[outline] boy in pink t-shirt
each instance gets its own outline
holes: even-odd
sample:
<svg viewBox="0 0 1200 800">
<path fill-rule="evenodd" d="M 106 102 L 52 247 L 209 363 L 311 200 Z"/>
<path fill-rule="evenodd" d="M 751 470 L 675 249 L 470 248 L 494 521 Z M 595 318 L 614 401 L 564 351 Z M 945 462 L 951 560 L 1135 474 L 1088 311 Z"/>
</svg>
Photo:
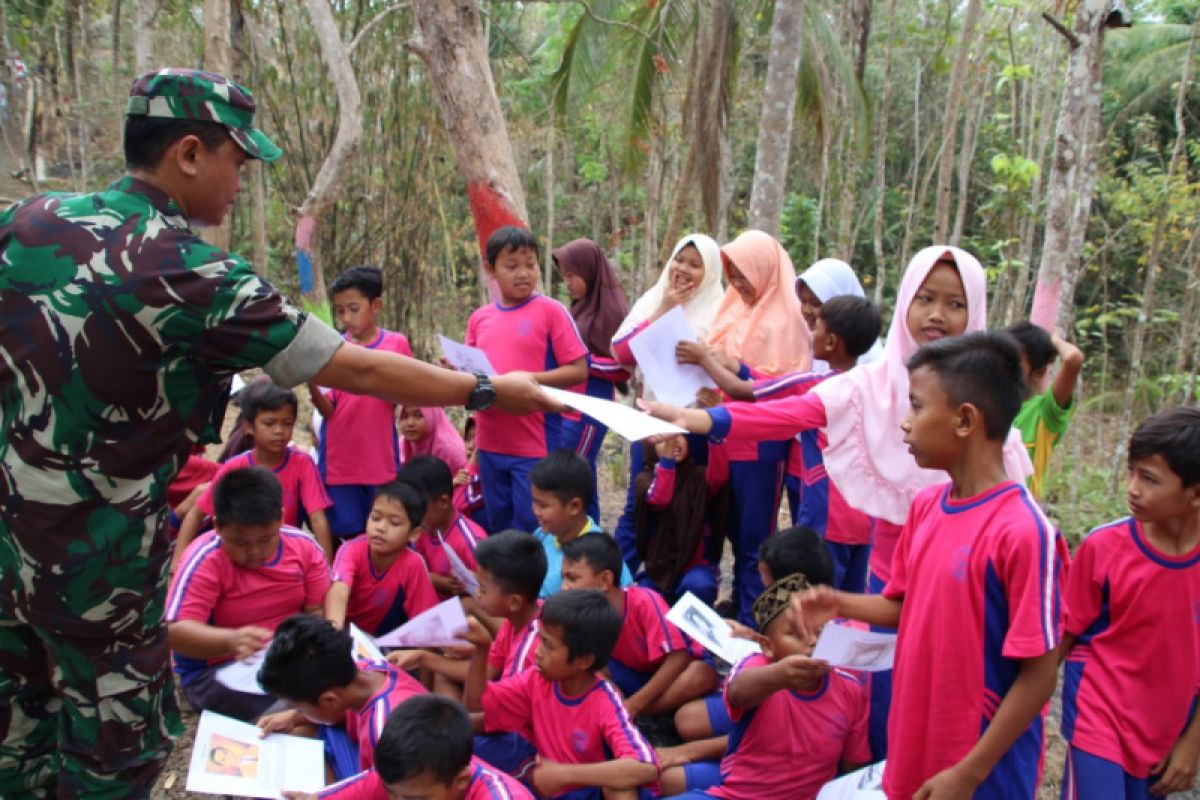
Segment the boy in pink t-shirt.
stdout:
<svg viewBox="0 0 1200 800">
<path fill-rule="evenodd" d="M 290 705 L 292 709 L 265 716 L 257 723 L 264 733 L 294 733 L 313 724 L 344 727 L 349 741 L 358 750 L 358 768 L 365 771 L 375 764 L 375 749 L 389 714 L 406 699 L 427 693 L 425 688 L 406 673 L 381 662 L 356 661 L 352 654 L 353 642 L 349 632 L 335 628 L 327 620 L 298 614 L 279 625 L 260 669 L 259 678 L 264 689 Z"/>
<path fill-rule="evenodd" d="M 557 301 L 537 293 L 539 245 L 529 230 L 508 226 L 496 230 L 487 241 L 485 271 L 495 281 L 499 300 L 476 310 L 468 321 L 465 343 L 483 349 L 497 372 L 525 371 L 531 373 L 540 384 L 566 389 L 585 382 L 587 375 L 587 350 L 566 308 Z M 513 528 L 531 532 L 538 526 L 531 510 L 529 474 L 535 462 L 559 446 L 561 420 L 558 414 L 534 413 L 518 417 L 490 407 L 477 413 L 477 456 L 490 532 Z"/>
<path fill-rule="evenodd" d="M 329 574 L 323 551 L 309 535 L 281 525 L 282 492 L 277 477 L 260 466 L 231 471 L 216 483 L 215 496 L 216 529 L 196 539 L 185 552 L 168 594 L 165 616 L 168 626 L 168 637 L 185 695 L 197 710 L 207 709 L 242 719 L 255 719 L 276 701 L 272 696 L 239 692 L 223 685 L 216 678 L 217 668 L 234 659 L 247 659 L 267 645 L 277 624 L 296 613 L 319 613 L 329 587 Z"/>
<path fill-rule="evenodd" d="M 317 541 L 326 553 L 327 559 L 332 557 L 332 543 L 326 511 L 332 504 L 320 479 L 316 466 L 308 455 L 291 447 L 298 405 L 295 393 L 264 379 L 251 382 L 242 392 L 239 401 L 243 429 L 253 440 L 253 448 L 231 458 L 219 466 L 212 480 L 183 519 L 175 545 L 173 566 L 177 565 L 184 551 L 204 525 L 205 520 L 213 516 L 213 485 L 229 471 L 248 466 L 259 466 L 271 469 L 279 480 L 283 491 L 283 525 L 299 528 L 304 514 Z"/>
<path fill-rule="evenodd" d="M 1179 407 L 1151 416 L 1136 429 L 1129 441 L 1127 495 L 1131 516 L 1093 530 L 1080 545 L 1069 570 L 1066 596 L 1067 615 L 1062 649 L 1065 656 L 1062 733 L 1070 745 L 1063 782 L 1063 798 L 1146 798 L 1191 790 L 1200 757 L 1200 715 L 1195 713 L 1200 685 L 1200 409 Z"/>
<path fill-rule="evenodd" d="M 1060 581 L 1064 566 L 1064 545 L 1024 486 L 1005 474 L 1003 446 L 1023 396 L 1020 354 L 1015 343 L 1003 333 L 977 333 L 939 340 L 923 347 L 909 361 L 911 410 L 901 427 L 918 466 L 948 471 L 953 482 L 928 487 L 917 494 L 897 544 L 890 579 L 881 596 L 862 596 L 821 587 L 799 594 L 796 624 L 801 635 L 810 635 L 831 618 L 839 615 L 882 626 L 898 626 L 884 790 L 889 798 L 906 800 L 919 792 L 986 799 L 1036 798 L 1044 743 L 1041 716 L 1054 690 L 1060 632 Z"/>
<path fill-rule="evenodd" d="M 424 560 L 409 546 L 424 514 L 424 502 L 419 489 L 403 481 L 393 481 L 377 488 L 371 508 L 365 533 L 347 542 L 339 549 L 333 565 L 333 583 L 325 604 L 325 616 L 338 628 L 352 622 L 373 636 L 382 636 L 438 603 Z"/>
<path fill-rule="evenodd" d="M 655 783 L 658 772 L 656 755 L 631 720 L 616 689 L 596 673 L 603 668 L 620 633 L 621 617 L 600 591 L 564 590 L 544 601 L 536 668 L 499 681 L 487 682 L 489 635 L 479 622 L 471 618 L 467 637 L 475 646 L 465 689 L 465 705 L 469 711 L 483 711 L 476 723 L 478 732 L 514 732 L 531 742 L 539 758 L 528 780 L 542 797 L 600 798 L 604 790 L 630 790 Z"/>
<path fill-rule="evenodd" d="M 435 589 L 441 599 L 467 594 L 462 581 L 454 575 L 451 558 L 446 551 L 450 549 L 467 570 L 474 572 L 477 566 L 475 555 L 476 546 L 487 536 L 485 531 L 456 509 L 453 504 L 453 480 L 449 466 L 437 456 L 424 455 L 413 458 L 402 466 L 398 478 L 420 488 L 425 501 L 425 514 L 420 524 L 421 531 L 412 542 L 412 546 L 425 561 Z"/>
<path fill-rule="evenodd" d="M 323 390 L 315 384 L 309 383 L 313 406 L 323 419 L 318 444 L 320 471 L 334 505 L 330 513 L 330 529 L 339 542 L 362 532 L 370 510 L 375 487 L 395 479 L 400 463 L 399 443 L 395 426 L 395 405 L 376 397 L 337 390 Z M 381 328 L 376 321 L 382 306 L 382 273 L 377 267 L 355 266 L 341 273 L 330 286 L 334 314 L 349 343 L 411 357 L 413 353 L 406 336 Z"/>
</svg>

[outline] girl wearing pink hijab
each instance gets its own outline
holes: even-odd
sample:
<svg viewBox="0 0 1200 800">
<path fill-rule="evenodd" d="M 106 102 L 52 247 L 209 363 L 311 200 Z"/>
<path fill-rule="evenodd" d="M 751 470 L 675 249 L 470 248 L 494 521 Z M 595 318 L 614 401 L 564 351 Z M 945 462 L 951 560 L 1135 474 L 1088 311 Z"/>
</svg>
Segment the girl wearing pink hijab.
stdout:
<svg viewBox="0 0 1200 800">
<path fill-rule="evenodd" d="M 986 275 L 976 258 L 961 249 L 938 245 L 919 251 L 911 261 L 902 280 L 883 358 L 829 379 L 805 395 L 757 404 L 737 404 L 706 410 L 684 410 L 653 404 L 652 413 L 717 439 L 759 439 L 823 428 L 829 441 L 824 454 L 826 471 L 849 505 L 875 518 L 868 583 L 870 592 L 880 592 L 891 575 L 891 556 L 914 495 L 925 486 L 948 480 L 945 472 L 918 467 L 904 442 L 901 424 L 910 411 L 907 360 L 923 345 L 937 339 L 986 329 Z M 890 673 L 877 673 L 872 683 L 871 742 L 874 757 L 884 757 L 886 750 L 886 715 L 890 697 Z M 1033 471 L 1018 434 L 1013 430 L 1005 446 L 1005 466 L 1011 478 L 1022 479 Z"/>
<path fill-rule="evenodd" d="M 416 456 L 431 455 L 438 457 L 449 466 L 452 474 L 456 474 L 467 465 L 467 460 L 464 442 L 442 408 L 409 406 L 401 406 L 398 411 L 398 425 L 401 435 L 401 464 L 406 463 Z"/>
</svg>

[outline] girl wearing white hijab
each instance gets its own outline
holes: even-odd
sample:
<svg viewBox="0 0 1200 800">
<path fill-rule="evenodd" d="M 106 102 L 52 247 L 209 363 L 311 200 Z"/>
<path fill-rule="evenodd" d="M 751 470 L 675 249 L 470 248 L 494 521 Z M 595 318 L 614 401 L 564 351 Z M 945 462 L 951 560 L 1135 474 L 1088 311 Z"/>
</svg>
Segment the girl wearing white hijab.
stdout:
<svg viewBox="0 0 1200 800">
<path fill-rule="evenodd" d="M 635 302 L 628 315 L 618 328 L 612 342 L 612 355 L 620 363 L 631 368 L 636 367 L 637 360 L 630 348 L 630 343 L 651 323 L 677 306 L 681 308 L 699 341 L 706 340 L 724 295 L 722 258 L 719 245 L 708 235 L 693 233 L 685 236 L 677 242 L 656 283 Z M 633 442 L 630 451 L 630 477 L 626 505 L 614 533 L 631 571 L 636 574 L 638 561 L 634 482 L 643 465 L 643 442 Z M 694 463 L 707 463 L 707 452 L 692 451 L 690 458 Z M 643 386 L 642 395 L 647 398 L 654 397 L 647 387 Z"/>
<path fill-rule="evenodd" d="M 863 298 L 865 293 L 852 267 L 839 259 L 828 258 L 816 261 L 795 280 L 795 290 L 801 304 L 801 310 L 810 331 L 814 328 L 820 307 L 834 297 L 848 295 Z M 883 354 L 883 345 L 878 339 L 872 348 L 857 360 L 859 365 L 871 363 L 880 359 Z M 829 368 L 827 362 L 814 358 L 812 371 L 823 371 Z"/>
</svg>

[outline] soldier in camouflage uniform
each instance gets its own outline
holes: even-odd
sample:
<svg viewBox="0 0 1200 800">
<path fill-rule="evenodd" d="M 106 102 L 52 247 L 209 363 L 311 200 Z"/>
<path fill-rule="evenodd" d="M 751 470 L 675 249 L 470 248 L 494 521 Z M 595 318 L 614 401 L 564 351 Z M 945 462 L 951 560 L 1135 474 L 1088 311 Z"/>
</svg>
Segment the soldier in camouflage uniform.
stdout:
<svg viewBox="0 0 1200 800">
<path fill-rule="evenodd" d="M 499 398 L 501 406 L 518 412 L 550 407 L 528 376 L 496 377 L 494 393 L 485 381 L 365 348 L 346 348 L 335 330 L 291 305 L 243 260 L 202 242 L 189 226 L 220 224 L 239 188 L 240 167 L 249 157 L 273 162 L 282 152 L 253 125 L 254 102 L 249 90 L 214 74 L 187 70 L 160 70 L 135 80 L 128 105 L 125 136 L 128 176 L 95 195 L 47 194 L 30 198 L 0 215 L 0 669 L 0 797 L 146 797 L 181 726 L 173 690 L 163 616 L 169 546 L 166 536 L 166 488 L 194 444 L 217 441 L 233 373 L 259 365 L 282 387 L 310 380 L 403 403 L 442 405 Z"/>
</svg>

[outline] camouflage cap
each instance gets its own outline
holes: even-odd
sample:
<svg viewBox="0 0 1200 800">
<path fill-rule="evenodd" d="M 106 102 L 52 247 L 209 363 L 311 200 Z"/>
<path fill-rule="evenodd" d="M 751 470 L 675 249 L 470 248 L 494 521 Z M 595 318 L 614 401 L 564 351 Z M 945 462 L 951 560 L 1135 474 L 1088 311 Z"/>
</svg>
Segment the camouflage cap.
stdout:
<svg viewBox="0 0 1200 800">
<path fill-rule="evenodd" d="M 133 82 L 126 110 L 127 116 L 146 116 L 160 118 L 208 121 L 223 124 L 235 142 L 251 157 L 272 163 L 282 155 L 282 150 L 262 132 L 252 125 L 256 106 L 253 96 L 247 88 L 218 74 L 197 70 L 178 68 L 166 68 L 142 75 Z"/>
</svg>

